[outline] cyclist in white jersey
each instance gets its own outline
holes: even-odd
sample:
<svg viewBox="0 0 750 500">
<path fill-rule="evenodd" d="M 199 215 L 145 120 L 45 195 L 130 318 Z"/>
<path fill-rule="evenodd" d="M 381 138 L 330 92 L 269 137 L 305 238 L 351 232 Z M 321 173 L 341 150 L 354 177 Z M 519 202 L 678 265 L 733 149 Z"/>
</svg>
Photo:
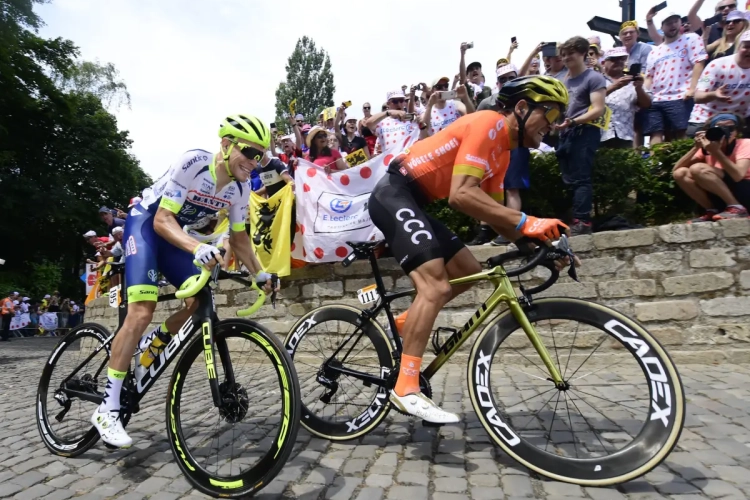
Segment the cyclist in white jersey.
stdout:
<svg viewBox="0 0 750 500">
<path fill-rule="evenodd" d="M 189 150 L 150 188 L 144 191 L 144 200 L 131 208 L 124 229 L 125 267 L 128 302 L 128 312 L 123 324 L 113 342 L 104 400 L 90 418 L 105 443 L 124 448 L 132 444 L 119 419 L 121 389 L 130 361 L 142 335 L 152 319 L 158 295 L 157 278 L 159 270 L 174 287 L 184 289 L 199 271 L 194 261 L 209 269 L 222 261 L 219 249 L 208 243 L 202 243 L 183 230 L 184 226 L 200 226 L 221 210 L 228 211 L 231 244 L 236 256 L 252 273 L 261 274 L 262 270 L 244 228 L 250 191 L 250 174 L 264 154 L 270 143 L 270 129 L 260 120 L 254 116 L 237 114 L 227 117 L 220 127 L 221 149 L 216 155 L 202 150 Z M 169 332 L 176 332 L 198 306 L 196 299 L 187 299 L 185 308 L 174 314 L 146 337 L 153 339 L 157 337 L 168 340 Z M 270 291 L 270 279 L 267 279 L 266 290 Z"/>
</svg>

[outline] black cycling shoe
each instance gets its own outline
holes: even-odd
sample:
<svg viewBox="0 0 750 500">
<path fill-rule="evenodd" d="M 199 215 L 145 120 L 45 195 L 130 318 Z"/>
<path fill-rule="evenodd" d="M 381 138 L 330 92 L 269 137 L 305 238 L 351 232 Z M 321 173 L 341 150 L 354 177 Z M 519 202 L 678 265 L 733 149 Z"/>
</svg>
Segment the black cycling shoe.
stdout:
<svg viewBox="0 0 750 500">
<path fill-rule="evenodd" d="M 496 238 L 491 241 L 491 245 L 494 246 L 506 246 L 510 244 L 511 243 L 508 239 L 501 235 L 498 235 Z"/>
<path fill-rule="evenodd" d="M 489 225 L 481 224 L 478 229 L 476 237 L 466 245 L 472 246 L 483 245 L 490 243 L 494 237 L 495 233 Z"/>
</svg>

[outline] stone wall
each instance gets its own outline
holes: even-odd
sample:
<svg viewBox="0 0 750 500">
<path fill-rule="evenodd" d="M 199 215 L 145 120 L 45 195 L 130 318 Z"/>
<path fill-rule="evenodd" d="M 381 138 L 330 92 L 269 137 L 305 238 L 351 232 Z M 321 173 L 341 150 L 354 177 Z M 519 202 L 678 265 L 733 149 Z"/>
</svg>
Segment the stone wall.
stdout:
<svg viewBox="0 0 750 500">
<path fill-rule="evenodd" d="M 581 283 L 575 283 L 566 276 L 542 295 L 578 297 L 604 303 L 641 321 L 664 344 L 677 362 L 750 362 L 750 220 L 744 219 L 710 224 L 676 225 L 574 237 L 570 243 L 584 262 L 579 271 Z M 340 264 L 313 265 L 295 271 L 282 282 L 283 288 L 276 309 L 265 306 L 253 317 L 283 337 L 299 317 L 317 306 L 332 303 L 343 303 L 360 307 L 355 291 L 373 282 L 369 262 L 356 262 L 346 269 Z M 488 282 L 462 294 L 440 313 L 436 326 L 461 327 L 489 294 L 490 286 Z M 254 300 L 255 292 L 244 291 L 242 284 L 223 280 L 216 295 L 220 318 L 228 318 Z M 393 291 L 410 287 L 410 282 L 392 258 L 378 261 L 386 286 Z M 86 319 L 114 328 L 117 322 L 117 311 L 107 306 L 107 300 L 104 296 L 89 306 Z M 164 320 L 181 302 L 174 300 L 159 306 L 154 319 L 155 324 Z M 485 246 L 471 248 L 480 262 L 501 252 L 504 248 Z M 410 298 L 394 301 L 394 310 L 400 312 L 409 306 Z M 525 283 L 532 284 L 539 279 L 531 275 Z"/>
</svg>

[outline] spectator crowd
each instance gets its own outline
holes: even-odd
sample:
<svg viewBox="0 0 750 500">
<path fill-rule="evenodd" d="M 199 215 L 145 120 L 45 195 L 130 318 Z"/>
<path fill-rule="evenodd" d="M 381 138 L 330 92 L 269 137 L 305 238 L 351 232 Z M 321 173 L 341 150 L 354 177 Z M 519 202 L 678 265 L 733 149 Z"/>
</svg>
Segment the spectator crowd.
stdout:
<svg viewBox="0 0 750 500">
<path fill-rule="evenodd" d="M 644 32 L 636 20 L 622 22 L 615 48 L 603 50 L 600 36 L 575 36 L 563 42 L 538 43 L 521 62 L 515 55 L 519 46 L 514 36 L 507 53 L 492 64 L 465 61 L 474 44 L 462 43 L 458 49 L 458 71 L 453 78 L 440 74 L 385 92 L 385 100 L 373 110 L 371 102 L 362 103 L 360 115 L 349 101 L 313 117 L 290 115 L 286 124 L 271 124 L 274 141 L 251 177 L 252 190 L 269 198 L 293 181 L 301 158 L 330 172 L 344 170 L 389 150 L 389 134 L 416 135 L 418 140 L 436 134 L 466 114 L 499 109 L 495 97 L 505 83 L 520 77 L 543 75 L 563 81 L 569 92 L 569 104 L 565 114 L 535 152 L 522 147 L 514 148 L 504 182 L 504 204 L 521 211 L 523 192 L 531 187 L 530 163 L 533 153 L 556 154 L 562 181 L 570 195 L 571 233 L 576 235 L 592 233 L 593 169 L 598 148 L 635 149 L 686 138 L 694 140 L 694 147 L 676 163 L 673 173 L 675 181 L 703 210 L 691 223 L 747 217 L 750 204 L 750 139 L 745 139 L 750 131 L 750 13 L 739 10 L 735 0 L 719 0 L 712 18 L 703 20 L 697 16 L 705 0 L 697 0 L 685 17 L 678 13 L 662 14 L 656 6 L 647 13 Z M 101 236 L 92 229 L 83 235 L 93 251 L 88 261 L 103 275 L 109 263 L 125 260 L 122 239 L 126 212 L 102 206 L 98 212 L 107 232 Z M 37 302 L 14 294 L 2 301 L 3 339 L 8 338 L 6 325 L 14 315 L 29 312 L 32 318 L 46 312 L 60 312 L 60 324 L 69 326 L 78 319 L 78 305 L 53 294 Z M 475 239 L 468 244 L 507 244 L 480 220 Z M 137 196 L 130 200 L 129 208 L 142 201 Z M 651 41 L 641 41 L 646 30 Z"/>
<path fill-rule="evenodd" d="M 42 299 L 33 299 L 23 296 L 17 292 L 13 292 L 0 300 L 0 312 L 2 316 L 2 332 L 0 336 L 0 341 L 8 341 L 11 336 L 11 324 L 14 318 L 18 318 L 20 327 L 12 331 L 18 336 L 28 337 L 36 335 L 54 336 L 62 333 L 82 322 L 83 306 L 68 298 L 63 299 L 57 290 L 50 294 L 45 294 Z M 28 315 L 28 321 L 19 322 Z"/>
</svg>

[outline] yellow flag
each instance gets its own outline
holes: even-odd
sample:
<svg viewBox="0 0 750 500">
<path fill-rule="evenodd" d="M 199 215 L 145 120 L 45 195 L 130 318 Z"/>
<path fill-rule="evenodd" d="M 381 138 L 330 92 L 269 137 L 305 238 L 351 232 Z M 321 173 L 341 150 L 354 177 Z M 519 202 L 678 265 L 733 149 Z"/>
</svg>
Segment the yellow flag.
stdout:
<svg viewBox="0 0 750 500">
<path fill-rule="evenodd" d="M 345 159 L 349 166 L 349 167 L 353 167 L 359 165 L 368 161 L 368 159 L 364 152 L 363 148 L 360 149 L 348 154 Z"/>
<path fill-rule="evenodd" d="M 610 122 L 612 115 L 612 111 L 609 107 L 605 106 L 605 111 L 603 115 L 599 118 L 590 122 L 587 122 L 587 124 L 600 128 L 604 130 L 608 130 Z M 594 107 L 590 106 L 589 111 Z"/>
<path fill-rule="evenodd" d="M 289 104 L 289 109 L 292 117 L 295 117 L 296 113 L 296 107 L 297 101 L 295 97 Z"/>
<path fill-rule="evenodd" d="M 268 200 L 251 191 L 250 198 L 250 213 L 251 231 L 250 235 L 255 253 L 265 272 L 276 273 L 281 277 L 290 275 L 291 245 L 291 212 L 294 199 L 291 184 L 287 185 Z"/>
</svg>

